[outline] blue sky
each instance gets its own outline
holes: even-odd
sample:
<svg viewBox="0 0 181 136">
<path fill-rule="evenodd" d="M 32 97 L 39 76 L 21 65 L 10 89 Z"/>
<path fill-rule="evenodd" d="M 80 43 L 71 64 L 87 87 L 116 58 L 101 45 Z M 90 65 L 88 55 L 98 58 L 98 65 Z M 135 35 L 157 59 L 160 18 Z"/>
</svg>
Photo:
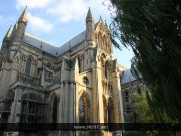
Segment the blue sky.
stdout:
<svg viewBox="0 0 181 136">
<path fill-rule="evenodd" d="M 94 23 L 98 22 L 101 14 L 103 20 L 105 20 L 109 24 L 111 23 L 111 19 L 110 12 L 108 9 L 108 7 L 102 4 L 103 0 L 0 0 L 0 42 L 2 43 L 3 38 L 11 24 L 13 28 L 15 23 L 18 19 L 24 10 L 25 6 L 28 6 L 28 23 L 26 29 L 26 31 L 56 46 L 60 46 L 62 45 L 86 29 L 85 20 L 89 6 L 91 10 L 94 17 Z M 132 51 L 125 48 L 124 47 L 122 51 L 114 48 L 114 55 L 117 59 L 119 63 L 127 68 L 130 68 L 130 61 L 133 56 Z"/>
</svg>

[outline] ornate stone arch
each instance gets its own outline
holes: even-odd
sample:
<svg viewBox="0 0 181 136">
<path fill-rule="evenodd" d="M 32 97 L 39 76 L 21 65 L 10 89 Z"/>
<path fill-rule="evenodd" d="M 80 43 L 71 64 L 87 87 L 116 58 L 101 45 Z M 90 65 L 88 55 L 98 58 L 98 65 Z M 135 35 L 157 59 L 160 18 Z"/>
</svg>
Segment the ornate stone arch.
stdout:
<svg viewBox="0 0 181 136">
<path fill-rule="evenodd" d="M 51 115 L 51 123 L 57 123 L 58 115 L 58 107 L 59 97 L 55 94 L 57 93 L 53 92 L 50 97 L 51 105 L 50 109 L 52 117 Z"/>
<path fill-rule="evenodd" d="M 88 93 L 86 91 L 82 91 L 80 96 L 78 100 L 78 105 L 79 103 L 78 107 L 79 113 L 79 123 L 89 123 L 90 121 L 90 99 Z"/>
<path fill-rule="evenodd" d="M 25 63 L 25 69 L 24 74 L 28 76 L 31 76 L 32 71 L 31 73 L 32 70 L 32 66 L 34 63 L 34 59 L 32 55 L 27 55 L 26 58 L 26 63 L 25 61 L 26 65 Z"/>
</svg>

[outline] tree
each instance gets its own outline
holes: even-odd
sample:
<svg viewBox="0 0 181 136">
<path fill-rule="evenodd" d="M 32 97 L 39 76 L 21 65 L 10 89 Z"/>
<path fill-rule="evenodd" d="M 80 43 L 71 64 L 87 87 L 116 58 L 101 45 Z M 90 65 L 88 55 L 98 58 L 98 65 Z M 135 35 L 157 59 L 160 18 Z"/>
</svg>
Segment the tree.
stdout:
<svg viewBox="0 0 181 136">
<path fill-rule="evenodd" d="M 173 121 L 181 122 L 181 67 L 181 1 L 177 0 L 114 0 L 110 0 L 111 4 L 109 6 L 109 10 L 111 7 L 115 11 L 112 15 L 112 22 L 110 26 L 111 30 L 111 38 L 113 43 L 116 47 L 120 49 L 122 47 L 117 43 L 116 39 L 120 40 L 122 44 L 126 47 L 131 47 L 135 55 L 132 59 L 131 70 L 134 76 L 138 78 L 140 73 L 142 76 L 142 81 L 148 86 L 151 91 L 151 95 L 147 94 L 148 102 L 151 109 L 154 114 L 154 118 L 159 122 L 163 122 L 163 112 Z"/>
<path fill-rule="evenodd" d="M 131 98 L 132 104 L 136 105 L 133 110 L 137 115 L 138 113 L 138 115 L 135 120 L 136 123 L 155 123 L 155 121 L 151 110 L 148 105 L 146 97 L 146 94 L 145 93 L 141 95 L 136 93 L 132 94 Z"/>
<path fill-rule="evenodd" d="M 146 93 L 143 93 L 142 95 L 135 93 L 133 95 L 132 93 L 131 100 L 133 105 L 135 105 L 133 109 L 134 112 L 138 115 L 135 120 L 136 123 L 155 123 L 158 122 L 154 119 L 154 115 L 149 106 L 148 103 L 146 95 Z M 151 130 L 147 130 L 146 134 L 149 136 L 155 136 L 157 135 L 162 136 L 162 135 L 164 136 L 174 134 L 177 132 L 165 131 Z M 165 115 L 167 114 L 163 113 L 164 117 L 163 115 L 163 123 L 169 123 L 172 121 Z"/>
</svg>

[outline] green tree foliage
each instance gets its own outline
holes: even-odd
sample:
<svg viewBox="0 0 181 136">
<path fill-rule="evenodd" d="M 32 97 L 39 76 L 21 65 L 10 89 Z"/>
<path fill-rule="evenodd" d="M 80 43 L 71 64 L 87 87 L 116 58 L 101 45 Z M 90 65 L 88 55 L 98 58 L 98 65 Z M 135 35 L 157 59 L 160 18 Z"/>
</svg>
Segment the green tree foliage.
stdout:
<svg viewBox="0 0 181 136">
<path fill-rule="evenodd" d="M 112 5 L 109 5 L 109 9 L 113 9 L 115 11 L 112 15 L 112 22 L 110 26 L 111 30 L 111 38 L 113 43 L 116 47 L 120 49 L 121 47 L 116 41 L 118 38 L 125 47 L 131 47 L 135 55 L 132 60 L 131 70 L 133 74 L 138 78 L 140 73 L 142 75 L 142 79 L 151 91 L 151 96 L 148 95 L 149 105 L 151 109 L 154 114 L 154 118 L 159 122 L 163 122 L 163 112 L 170 118 L 174 121 L 181 122 L 181 56 L 181 0 L 110 0 Z"/>
<path fill-rule="evenodd" d="M 147 97 L 146 93 L 143 93 L 142 95 L 135 93 L 131 96 L 132 105 L 135 105 L 133 109 L 133 110 L 137 115 L 136 119 L 135 120 L 136 123 L 156 123 L 156 120 L 154 119 L 154 115 L 150 108 L 148 104 Z M 157 136 L 157 135 L 161 136 L 164 135 L 162 136 L 170 135 L 176 132 L 164 131 L 150 130 L 146 130 L 148 131 L 144 133 L 149 136 Z M 163 122 L 165 123 L 169 123 L 172 121 L 165 115 L 167 114 L 163 113 L 164 117 L 163 115 Z"/>
<path fill-rule="evenodd" d="M 137 122 L 135 123 L 155 123 L 157 122 L 154 117 L 154 114 L 149 106 L 148 102 L 147 95 L 148 94 L 144 93 L 142 95 L 135 93 L 133 95 L 132 93 L 131 99 L 132 105 L 135 105 L 133 109 L 133 111 L 137 114 L 139 115 L 137 116 L 135 121 Z M 173 122 L 166 116 L 166 112 L 165 114 L 163 110 L 163 123 L 169 123 Z M 150 96 L 152 95 L 150 94 L 149 94 Z"/>
<path fill-rule="evenodd" d="M 134 93 L 133 95 L 132 93 L 131 100 L 133 105 L 135 105 L 133 111 L 134 109 L 134 112 L 138 115 L 135 120 L 135 122 L 140 123 L 155 123 L 155 121 L 151 110 L 148 105 L 146 97 L 146 94 L 141 95 L 136 93 Z"/>
</svg>

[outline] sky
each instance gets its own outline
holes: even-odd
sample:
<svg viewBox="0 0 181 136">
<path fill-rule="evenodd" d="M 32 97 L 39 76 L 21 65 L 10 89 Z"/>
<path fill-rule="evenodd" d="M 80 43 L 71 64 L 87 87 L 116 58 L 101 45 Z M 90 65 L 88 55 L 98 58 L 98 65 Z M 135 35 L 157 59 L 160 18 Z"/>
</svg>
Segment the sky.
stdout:
<svg viewBox="0 0 181 136">
<path fill-rule="evenodd" d="M 107 24 L 111 24 L 111 16 L 110 12 L 107 7 L 108 1 L 105 1 L 105 4 L 102 4 L 103 0 L 0 0 L 0 43 L 1 43 L 10 26 L 10 25 L 15 26 L 14 25 L 22 13 L 26 5 L 28 8 L 28 23 L 26 29 L 27 32 L 36 36 L 42 39 L 55 46 L 59 47 L 76 36 L 77 35 L 86 29 L 86 25 L 85 21 L 89 6 L 94 17 L 94 23 L 98 22 L 101 14 L 102 20 L 106 20 Z M 118 63 L 122 65 L 127 68 L 130 68 L 131 64 L 130 60 L 133 56 L 133 52 L 123 47 L 122 52 L 118 49 L 114 48 L 114 57 L 117 58 Z"/>
</svg>

